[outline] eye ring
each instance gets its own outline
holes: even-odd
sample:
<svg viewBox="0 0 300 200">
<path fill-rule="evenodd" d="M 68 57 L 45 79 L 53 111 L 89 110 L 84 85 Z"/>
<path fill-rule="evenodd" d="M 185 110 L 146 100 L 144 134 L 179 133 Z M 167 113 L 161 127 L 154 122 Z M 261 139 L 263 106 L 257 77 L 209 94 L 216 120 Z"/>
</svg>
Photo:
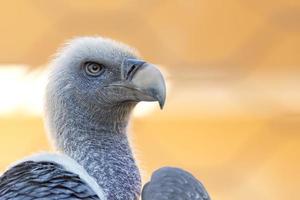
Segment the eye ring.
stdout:
<svg viewBox="0 0 300 200">
<path fill-rule="evenodd" d="M 85 71 L 88 75 L 93 76 L 99 76 L 102 72 L 104 68 L 105 67 L 101 64 L 94 62 L 89 61 L 84 63 Z"/>
</svg>

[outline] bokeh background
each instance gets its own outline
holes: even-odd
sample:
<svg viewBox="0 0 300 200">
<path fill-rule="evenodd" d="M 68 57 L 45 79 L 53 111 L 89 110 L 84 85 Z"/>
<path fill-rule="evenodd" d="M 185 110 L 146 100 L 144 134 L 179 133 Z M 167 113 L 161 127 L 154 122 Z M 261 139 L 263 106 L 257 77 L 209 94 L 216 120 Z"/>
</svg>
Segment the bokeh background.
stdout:
<svg viewBox="0 0 300 200">
<path fill-rule="evenodd" d="M 167 77 L 169 90 L 165 109 L 161 112 L 156 104 L 140 104 L 135 112 L 132 127 L 132 139 L 146 181 L 153 170 L 165 165 L 179 166 L 187 169 L 203 182 L 214 200 L 281 200 L 285 199 L 296 200 L 300 199 L 300 67 L 300 0 L 226 0 L 159 0 L 77 1 L 66 0 L 34 1 L 27 1 L 1 1 L 0 13 L 0 169 L 4 170 L 8 164 L 34 152 L 52 149 L 47 141 L 43 125 L 41 112 L 43 88 L 45 81 L 47 64 L 58 47 L 64 42 L 72 37 L 86 35 L 101 35 L 125 42 L 137 48 L 146 60 L 155 63 L 161 64 Z"/>
</svg>

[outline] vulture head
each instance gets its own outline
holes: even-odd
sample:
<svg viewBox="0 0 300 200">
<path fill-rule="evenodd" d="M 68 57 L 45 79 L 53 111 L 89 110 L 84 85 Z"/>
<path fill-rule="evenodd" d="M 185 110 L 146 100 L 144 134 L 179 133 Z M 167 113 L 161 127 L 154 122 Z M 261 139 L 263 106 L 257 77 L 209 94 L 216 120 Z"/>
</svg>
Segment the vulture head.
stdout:
<svg viewBox="0 0 300 200">
<path fill-rule="evenodd" d="M 99 122 L 120 122 L 127 121 L 131 110 L 139 101 L 158 101 L 161 108 L 163 108 L 166 96 L 166 91 L 164 79 L 161 73 L 155 66 L 140 59 L 136 51 L 124 44 L 108 39 L 97 37 L 85 37 L 72 40 L 64 47 L 58 53 L 52 64 L 46 96 L 46 119 L 51 129 L 66 112 L 80 112 L 78 116 L 84 116 L 92 120 Z"/>
</svg>

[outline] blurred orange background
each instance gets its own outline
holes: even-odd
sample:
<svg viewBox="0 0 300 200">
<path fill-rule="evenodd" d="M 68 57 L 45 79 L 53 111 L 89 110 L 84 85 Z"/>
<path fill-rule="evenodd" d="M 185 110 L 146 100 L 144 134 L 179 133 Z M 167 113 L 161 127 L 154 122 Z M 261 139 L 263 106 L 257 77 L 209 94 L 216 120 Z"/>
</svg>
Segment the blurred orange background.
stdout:
<svg viewBox="0 0 300 200">
<path fill-rule="evenodd" d="M 230 0 L 226 1 L 192 0 L 139 1 L 135 0 L 103 1 L 81 1 L 53 0 L 51 1 L 2 1 L 0 9 L 0 164 L 0 169 L 4 171 L 8 164 L 27 155 L 40 151 L 50 150 L 43 126 L 41 107 L 45 69 L 52 55 L 61 44 L 72 37 L 86 35 L 101 35 L 125 42 L 137 48 L 141 53 L 145 60 L 162 65 L 167 77 L 169 89 L 165 109 L 161 112 L 156 104 L 141 104 L 135 112 L 131 129 L 133 142 L 140 165 L 144 172 L 145 182 L 153 170 L 165 165 L 180 166 L 190 171 L 201 180 L 214 200 L 266 200 L 300 199 L 300 68 L 300 0 L 266 0 L 256 1 Z"/>
</svg>

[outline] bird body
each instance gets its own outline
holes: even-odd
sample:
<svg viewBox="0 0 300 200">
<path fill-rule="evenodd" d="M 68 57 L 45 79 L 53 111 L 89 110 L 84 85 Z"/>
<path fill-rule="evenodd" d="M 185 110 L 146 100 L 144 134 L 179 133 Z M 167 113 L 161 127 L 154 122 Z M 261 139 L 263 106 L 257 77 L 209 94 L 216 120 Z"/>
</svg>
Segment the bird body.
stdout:
<svg viewBox="0 0 300 200">
<path fill-rule="evenodd" d="M 30 157 L 12 166 L 0 177 L 0 200 L 11 199 L 17 200 L 26 199 L 88 199 L 111 200 L 138 200 L 141 193 L 141 177 L 128 138 L 127 128 L 132 110 L 139 101 L 158 101 L 161 109 L 165 101 L 166 91 L 164 79 L 159 70 L 153 65 L 141 60 L 135 50 L 123 44 L 102 37 L 85 37 L 72 40 L 59 51 L 51 65 L 49 78 L 46 90 L 45 105 L 45 121 L 48 133 L 53 140 L 57 149 L 61 153 L 55 154 L 46 154 Z M 154 191 L 162 195 L 160 199 L 173 199 L 168 191 L 173 188 L 159 187 L 154 186 L 162 183 L 158 181 L 151 181 L 143 192 L 143 200 L 154 200 L 152 195 L 146 193 Z M 172 180 L 176 180 L 184 174 L 173 170 L 167 171 Z M 202 195 L 202 186 L 189 177 L 188 181 L 192 181 L 199 190 L 190 190 L 201 192 L 196 194 Z M 175 188 L 183 189 L 182 185 L 169 185 Z M 166 181 L 163 177 L 155 180 Z"/>
</svg>

